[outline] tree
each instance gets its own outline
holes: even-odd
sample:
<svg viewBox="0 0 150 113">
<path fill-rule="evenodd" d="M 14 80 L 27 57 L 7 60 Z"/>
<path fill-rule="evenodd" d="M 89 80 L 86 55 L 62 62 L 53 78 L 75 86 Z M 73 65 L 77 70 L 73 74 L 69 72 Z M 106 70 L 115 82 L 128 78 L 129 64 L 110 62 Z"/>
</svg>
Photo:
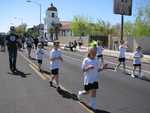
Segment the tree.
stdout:
<svg viewBox="0 0 150 113">
<path fill-rule="evenodd" d="M 139 8 L 136 18 L 134 25 L 134 31 L 133 35 L 136 37 L 150 36 L 150 3 L 148 4 L 144 7 Z"/>
<path fill-rule="evenodd" d="M 24 33 L 25 35 L 27 25 L 26 24 L 22 24 L 16 27 L 16 33 L 19 37 L 23 37 Z"/>
<path fill-rule="evenodd" d="M 81 16 L 75 16 L 73 19 L 72 24 L 71 22 L 71 27 L 72 31 L 75 36 L 84 36 L 89 34 L 89 25 L 90 21 L 86 18 Z"/>
<path fill-rule="evenodd" d="M 33 26 L 32 28 L 28 28 L 26 34 L 32 36 L 33 38 L 37 38 L 40 34 L 39 35 L 39 30 L 37 26 Z"/>
<path fill-rule="evenodd" d="M 52 23 L 52 27 L 49 28 L 48 31 L 49 32 L 52 39 L 53 40 L 54 40 L 53 37 L 55 33 L 55 40 L 58 40 L 58 35 L 61 25 L 62 27 L 61 23 Z"/>
<path fill-rule="evenodd" d="M 54 28 L 52 27 L 48 29 L 48 31 L 50 35 L 51 40 L 53 41 Z"/>
<path fill-rule="evenodd" d="M 75 36 L 79 36 L 90 35 L 109 35 L 113 34 L 115 30 L 113 26 L 108 22 L 106 22 L 102 20 L 98 19 L 100 20 L 96 20 L 98 21 L 95 23 L 88 19 L 88 18 L 80 16 L 75 16 L 73 19 L 73 20 L 71 24 L 71 28 Z"/>
<path fill-rule="evenodd" d="M 129 21 L 128 21 L 124 23 L 124 35 L 127 36 L 132 36 L 134 31 L 134 24 Z"/>
<path fill-rule="evenodd" d="M 106 22 L 102 20 L 98 20 L 96 23 L 92 24 L 91 23 L 89 29 L 90 27 L 90 35 L 110 35 L 114 33 L 114 29 L 113 26 L 110 26 L 112 25 L 108 22 Z"/>
</svg>

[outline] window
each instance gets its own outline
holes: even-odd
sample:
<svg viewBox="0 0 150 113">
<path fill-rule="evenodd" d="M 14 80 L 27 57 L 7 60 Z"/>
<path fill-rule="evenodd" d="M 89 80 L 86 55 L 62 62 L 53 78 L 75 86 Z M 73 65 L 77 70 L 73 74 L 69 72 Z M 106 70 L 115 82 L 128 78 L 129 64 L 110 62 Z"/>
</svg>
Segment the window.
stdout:
<svg viewBox="0 0 150 113">
<path fill-rule="evenodd" d="M 55 17 L 55 13 L 52 13 L 51 17 Z"/>
</svg>

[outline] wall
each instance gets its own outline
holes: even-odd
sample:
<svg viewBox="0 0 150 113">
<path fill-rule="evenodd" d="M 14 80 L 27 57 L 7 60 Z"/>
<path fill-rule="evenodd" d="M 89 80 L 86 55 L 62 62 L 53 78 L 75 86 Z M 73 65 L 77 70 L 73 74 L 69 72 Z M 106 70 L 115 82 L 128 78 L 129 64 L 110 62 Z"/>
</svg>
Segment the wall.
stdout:
<svg viewBox="0 0 150 113">
<path fill-rule="evenodd" d="M 150 37 L 136 38 L 128 37 L 128 44 L 131 51 L 135 51 L 135 50 L 138 45 L 142 47 L 144 55 L 145 54 L 150 54 Z"/>
</svg>

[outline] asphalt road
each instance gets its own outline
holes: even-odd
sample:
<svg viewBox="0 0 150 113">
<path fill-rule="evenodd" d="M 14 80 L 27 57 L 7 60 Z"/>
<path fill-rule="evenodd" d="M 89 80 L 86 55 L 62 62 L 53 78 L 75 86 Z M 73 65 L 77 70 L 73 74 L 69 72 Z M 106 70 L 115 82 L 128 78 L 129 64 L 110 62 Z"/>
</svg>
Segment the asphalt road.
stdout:
<svg viewBox="0 0 150 113">
<path fill-rule="evenodd" d="M 150 101 L 149 97 L 150 93 L 150 82 L 136 78 L 132 78 L 131 76 L 124 74 L 121 70 L 117 72 L 115 72 L 111 69 L 107 69 L 100 73 L 100 78 L 99 82 L 100 84 L 100 88 L 97 93 L 97 105 L 98 111 L 105 111 L 103 112 L 98 112 L 101 113 L 150 113 Z M 80 68 L 81 66 L 82 61 L 85 55 L 82 53 L 73 53 L 68 51 L 64 51 L 63 54 L 64 61 L 60 72 L 60 82 L 62 86 L 70 92 L 77 94 L 78 91 L 83 89 L 83 78 L 82 73 Z M 46 59 L 42 68 L 47 70 L 47 67 L 48 63 Z M 83 101 L 88 103 L 88 99 L 87 97 L 83 97 Z M 147 70 L 145 71 L 149 73 L 143 73 L 150 77 L 149 71 Z M 111 62 L 110 61 L 109 57 L 106 58 L 107 62 Z M 113 62 L 114 64 L 118 62 L 116 58 Z M 132 61 L 127 61 L 129 67 L 131 62 Z M 144 64 L 145 67 L 149 66 L 148 64 Z M 34 53 L 33 56 L 34 58 Z"/>
<path fill-rule="evenodd" d="M 34 67 L 23 57 L 19 54 L 18 57 L 17 69 L 21 71 L 19 73 L 14 75 L 9 71 L 8 64 L 8 55 L 5 53 L 1 53 L 0 51 L 0 64 L 1 62 L 0 69 L 0 113 L 85 113 L 88 111 L 83 107 L 75 100 L 70 97 L 72 96 L 68 94 L 63 91 L 56 91 L 56 89 L 49 86 L 48 81 L 49 80 L 41 78 L 42 75 L 37 71 L 35 67 Z"/>
<path fill-rule="evenodd" d="M 150 91 L 150 82 L 135 78 L 133 78 L 130 76 L 124 74 L 121 70 L 117 72 L 108 69 L 100 73 L 100 78 L 99 82 L 100 84 L 100 88 L 97 93 L 97 99 L 98 109 L 107 111 L 111 113 L 150 113 L 150 97 L 149 99 Z M 79 60 L 83 58 L 78 58 L 81 54 L 76 53 L 72 55 L 69 55 L 73 53 L 66 53 L 65 51 L 64 60 L 65 58 L 64 63 L 62 69 L 62 85 L 71 91 L 76 93 L 83 88 L 82 86 L 82 82 L 83 76 L 82 76 L 80 67 L 81 65 L 81 60 Z M 82 98 L 86 101 L 88 101 L 87 98 Z M 150 74 L 146 72 L 147 76 L 150 76 Z M 110 59 L 106 60 L 109 61 L 109 60 Z"/>
<path fill-rule="evenodd" d="M 21 76 L 15 76 L 8 74 L 9 70 L 7 64 L 7 58 L 6 54 L 0 53 L 0 62 L 5 65 L 0 65 L 0 91 L 2 92 L 0 95 L 0 113 L 12 113 L 12 111 L 16 113 L 83 113 L 81 112 L 88 113 L 93 113 L 87 109 L 72 98 L 72 94 L 77 94 L 78 90 L 83 90 L 83 78 L 80 67 L 81 67 L 81 63 L 83 58 L 83 53 L 78 53 L 64 52 L 63 56 L 64 60 L 62 67 L 60 71 L 60 82 L 63 87 L 71 93 L 71 94 L 63 93 L 68 96 L 64 96 L 62 93 L 58 93 L 55 88 L 49 87 L 47 74 L 44 73 L 40 74 L 32 68 L 36 68 L 36 64 L 37 64 L 35 60 L 30 60 L 26 59 L 26 52 L 22 52 L 24 54 L 18 57 L 18 66 L 19 70 L 23 71 L 27 77 Z M 137 78 L 131 78 L 130 76 L 123 74 L 121 70 L 115 73 L 112 69 L 107 69 L 100 73 L 99 85 L 99 89 L 97 93 L 97 107 L 98 109 L 96 113 L 150 113 L 150 97 L 149 99 L 150 91 L 150 82 L 145 81 Z M 48 67 L 48 62 L 45 57 L 42 68 L 47 72 L 49 72 Z M 84 96 L 81 100 L 88 103 L 88 97 Z M 32 57 L 35 57 L 35 54 L 33 52 Z M 147 73 L 148 77 L 150 75 Z M 108 58 L 107 62 L 110 59 Z"/>
</svg>

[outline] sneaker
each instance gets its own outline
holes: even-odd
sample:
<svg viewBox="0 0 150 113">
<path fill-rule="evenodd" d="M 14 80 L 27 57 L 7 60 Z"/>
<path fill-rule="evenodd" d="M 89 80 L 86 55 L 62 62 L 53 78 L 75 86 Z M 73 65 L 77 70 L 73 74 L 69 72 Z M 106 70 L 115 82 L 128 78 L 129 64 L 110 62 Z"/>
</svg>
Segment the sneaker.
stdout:
<svg viewBox="0 0 150 113">
<path fill-rule="evenodd" d="M 133 74 L 130 75 L 132 76 L 130 77 L 135 78 L 135 75 Z"/>
<path fill-rule="evenodd" d="M 79 100 L 81 99 L 82 91 L 78 91 L 78 95 L 77 96 Z"/>
<path fill-rule="evenodd" d="M 114 71 L 115 72 L 117 72 L 117 68 L 115 66 Z"/>
<path fill-rule="evenodd" d="M 87 92 L 84 90 L 83 91 L 79 91 L 77 96 L 79 100 L 81 99 L 81 95 Z"/>
<path fill-rule="evenodd" d="M 51 81 L 49 81 L 50 86 L 53 87 L 53 82 Z"/>
</svg>

